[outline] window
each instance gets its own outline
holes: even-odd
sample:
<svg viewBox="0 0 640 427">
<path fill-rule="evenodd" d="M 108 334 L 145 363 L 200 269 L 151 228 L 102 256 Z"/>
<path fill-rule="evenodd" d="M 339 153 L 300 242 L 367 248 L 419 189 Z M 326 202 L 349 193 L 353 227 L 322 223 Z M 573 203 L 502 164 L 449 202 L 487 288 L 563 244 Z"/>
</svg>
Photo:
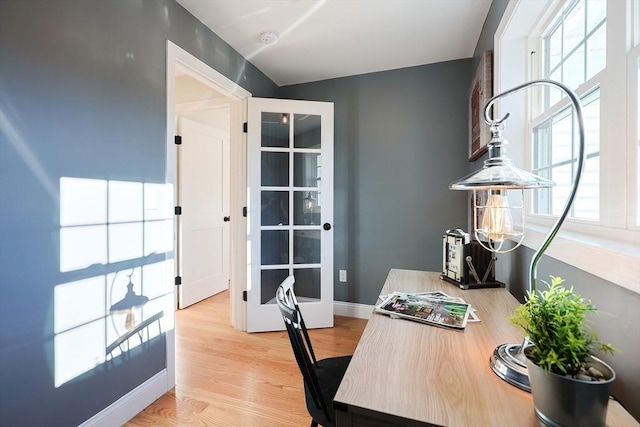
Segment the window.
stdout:
<svg viewBox="0 0 640 427">
<path fill-rule="evenodd" d="M 526 81 L 544 78 L 562 82 L 573 90 L 582 101 L 586 130 L 586 161 L 579 189 L 568 218 L 546 254 L 602 278 L 640 293 L 640 212 L 640 7 L 637 2 L 596 0 L 560 0 L 549 3 L 514 0 L 509 3 L 496 33 L 494 60 L 495 74 L 494 93 L 500 93 Z M 524 91 L 521 97 L 504 97 L 494 108 L 498 117 L 511 113 L 504 136 L 512 142 L 508 150 L 517 165 L 553 180 L 557 184 L 554 188 L 526 192 L 527 202 L 525 245 L 537 249 L 566 203 L 577 165 L 577 130 L 572 105 L 563 92 L 556 88 L 544 86 Z"/>
<path fill-rule="evenodd" d="M 564 4 L 544 31 L 542 38 L 542 68 L 540 77 L 562 82 L 582 96 L 586 129 L 587 160 L 584 169 L 580 191 L 568 217 L 596 221 L 600 219 L 600 75 L 606 65 L 606 1 L 571 0 Z M 533 136 L 532 153 L 533 171 L 555 182 L 557 187 L 538 191 L 535 195 L 532 207 L 532 213 L 547 215 L 559 215 L 569 194 L 577 166 L 578 144 L 577 132 L 573 109 L 569 106 L 558 110 L 549 108 L 560 103 L 565 96 L 560 90 L 546 85 L 542 93 L 541 114 L 533 120 L 532 132 Z"/>
<path fill-rule="evenodd" d="M 606 1 L 594 1 L 574 0 L 567 3 L 557 15 L 543 37 L 543 77 L 563 82 L 574 90 L 580 85 L 605 68 L 606 60 Z M 545 91 L 545 109 L 560 99 L 560 93 L 547 87 Z"/>
<path fill-rule="evenodd" d="M 533 128 L 533 172 L 556 182 L 556 187 L 538 190 L 533 203 L 532 212 L 547 215 L 559 215 L 563 209 L 573 183 L 577 165 L 578 148 L 576 124 L 572 107 L 567 107 L 552 116 Z M 569 217 L 595 220 L 599 219 L 599 198 L 600 188 L 599 184 L 600 164 L 599 154 L 600 148 L 600 89 L 597 88 L 582 98 L 585 127 L 585 147 L 587 159 L 584 168 L 578 195 L 569 213 Z"/>
</svg>

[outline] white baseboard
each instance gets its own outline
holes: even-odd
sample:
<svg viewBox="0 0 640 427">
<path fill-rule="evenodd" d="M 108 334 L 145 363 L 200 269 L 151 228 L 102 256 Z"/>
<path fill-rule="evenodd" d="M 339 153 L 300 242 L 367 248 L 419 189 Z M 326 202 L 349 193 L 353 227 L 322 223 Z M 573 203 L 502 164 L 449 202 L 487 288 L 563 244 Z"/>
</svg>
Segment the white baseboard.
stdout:
<svg viewBox="0 0 640 427">
<path fill-rule="evenodd" d="M 369 305 L 357 303 L 353 303 L 338 301 L 334 301 L 334 314 L 341 316 L 358 318 L 363 319 L 369 319 L 373 311 L 374 307 L 373 305 Z"/>
<path fill-rule="evenodd" d="M 165 369 L 143 383 L 91 418 L 80 425 L 79 427 L 107 427 L 120 426 L 124 424 L 168 391 L 167 388 L 167 371 Z"/>
</svg>

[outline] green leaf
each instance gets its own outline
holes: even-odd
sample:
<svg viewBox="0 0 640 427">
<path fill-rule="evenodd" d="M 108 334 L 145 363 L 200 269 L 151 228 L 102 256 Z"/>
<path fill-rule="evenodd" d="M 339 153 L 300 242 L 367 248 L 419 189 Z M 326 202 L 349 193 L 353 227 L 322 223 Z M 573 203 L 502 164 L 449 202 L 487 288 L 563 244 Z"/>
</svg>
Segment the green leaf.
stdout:
<svg viewBox="0 0 640 427">
<path fill-rule="evenodd" d="M 597 349 L 612 354 L 616 351 L 611 344 L 602 343 L 594 332 L 587 327 L 588 322 L 586 315 L 596 311 L 595 306 L 589 301 L 584 299 L 572 288 L 563 287 L 564 279 L 555 276 L 551 276 L 550 284 L 542 281 L 547 285 L 548 289 L 534 293 L 528 292 L 525 299 L 525 303 L 516 308 L 510 317 L 510 321 L 521 328 L 527 335 L 535 346 L 528 354 L 529 358 L 539 366 L 548 371 L 563 374 L 570 374 L 575 375 L 585 364 L 593 349 Z"/>
</svg>

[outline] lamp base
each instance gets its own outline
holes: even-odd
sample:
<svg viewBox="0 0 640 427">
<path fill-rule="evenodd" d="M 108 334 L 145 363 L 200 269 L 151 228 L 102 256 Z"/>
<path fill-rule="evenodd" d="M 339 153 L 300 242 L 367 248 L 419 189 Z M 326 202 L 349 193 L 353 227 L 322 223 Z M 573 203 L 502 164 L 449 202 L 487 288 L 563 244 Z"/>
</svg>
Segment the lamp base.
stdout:
<svg viewBox="0 0 640 427">
<path fill-rule="evenodd" d="M 496 375 L 505 381 L 527 392 L 531 391 L 528 373 L 524 359 L 523 344 L 503 344 L 495 348 L 493 353 L 490 358 L 490 366 Z"/>
<path fill-rule="evenodd" d="M 479 283 L 469 281 L 469 283 L 460 282 L 447 276 L 443 274 L 439 276 L 441 279 L 453 284 L 464 290 L 473 289 L 493 288 L 506 287 L 505 283 L 494 280 L 489 280 L 485 282 Z"/>
</svg>

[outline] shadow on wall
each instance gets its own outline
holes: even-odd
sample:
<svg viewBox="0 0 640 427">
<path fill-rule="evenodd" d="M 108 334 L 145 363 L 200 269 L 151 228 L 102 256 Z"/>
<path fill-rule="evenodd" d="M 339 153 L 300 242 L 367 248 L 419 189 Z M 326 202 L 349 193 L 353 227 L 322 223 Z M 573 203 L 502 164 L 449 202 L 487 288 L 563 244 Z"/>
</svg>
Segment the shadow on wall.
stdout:
<svg viewBox="0 0 640 427">
<path fill-rule="evenodd" d="M 167 292 L 171 287 L 169 280 L 174 262 L 165 255 L 173 250 L 173 225 L 171 212 L 172 190 L 167 185 L 64 177 L 60 181 L 60 272 L 62 277 L 70 279 L 54 287 L 53 374 L 56 388 L 95 369 L 104 370 L 129 361 L 133 355 L 142 351 L 157 337 L 162 338 L 168 326 L 164 313 L 167 308 Z"/>
</svg>

